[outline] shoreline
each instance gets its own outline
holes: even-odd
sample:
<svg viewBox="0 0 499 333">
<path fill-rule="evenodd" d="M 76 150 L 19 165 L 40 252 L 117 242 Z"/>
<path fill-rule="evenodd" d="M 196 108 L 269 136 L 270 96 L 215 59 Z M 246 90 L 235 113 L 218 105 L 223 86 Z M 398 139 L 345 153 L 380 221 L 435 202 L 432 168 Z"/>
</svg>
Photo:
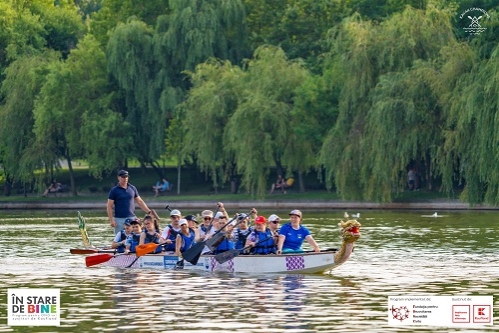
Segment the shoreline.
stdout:
<svg viewBox="0 0 499 333">
<path fill-rule="evenodd" d="M 225 206 L 229 209 L 250 209 L 254 207 L 258 209 L 294 209 L 299 208 L 304 210 L 311 209 L 326 211 L 331 209 L 336 210 L 365 209 L 363 210 L 489 210 L 487 211 L 499 210 L 497 206 L 480 205 L 474 206 L 455 200 L 432 200 L 421 202 L 385 203 L 361 202 L 325 201 L 316 202 L 310 201 L 301 201 L 224 201 Z M 106 201 L 90 201 L 88 202 L 0 202 L 0 210 L 45 209 L 87 209 L 106 210 Z M 207 207 L 215 205 L 213 201 L 205 201 L 201 200 L 191 201 L 186 201 L 158 202 L 154 200 L 145 200 L 149 208 L 154 209 L 164 209 L 168 204 L 173 207 L 180 209 L 196 209 L 202 207 Z"/>
</svg>

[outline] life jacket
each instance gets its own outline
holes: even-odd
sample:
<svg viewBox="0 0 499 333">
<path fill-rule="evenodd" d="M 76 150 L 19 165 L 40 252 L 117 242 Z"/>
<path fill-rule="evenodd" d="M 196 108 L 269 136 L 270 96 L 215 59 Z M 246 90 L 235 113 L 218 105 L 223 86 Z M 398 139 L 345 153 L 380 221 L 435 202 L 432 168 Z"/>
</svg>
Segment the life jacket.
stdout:
<svg viewBox="0 0 499 333">
<path fill-rule="evenodd" d="M 159 244 L 159 237 L 154 234 L 154 235 L 149 234 L 145 229 L 144 231 L 143 231 L 145 234 L 144 244 L 150 243 L 154 243 Z M 154 253 L 160 253 L 162 250 L 162 246 L 158 246 L 155 251 Z"/>
<path fill-rule="evenodd" d="M 252 228 L 248 228 L 247 230 L 243 231 L 239 229 L 236 230 L 237 238 L 237 240 L 235 244 L 235 248 L 239 249 L 245 247 L 246 240 L 253 230 Z M 242 232 L 246 232 L 245 234 Z"/>
<path fill-rule="evenodd" d="M 182 242 L 182 244 L 180 248 L 180 251 L 183 252 L 190 248 L 195 242 L 195 233 L 193 229 L 189 228 L 189 236 L 187 236 L 182 233 L 177 233 L 181 236 Z"/>
<path fill-rule="evenodd" d="M 227 238 L 225 235 L 222 240 L 216 248 L 214 249 L 213 254 L 217 254 L 230 250 L 235 249 L 235 243 Z"/>
<path fill-rule="evenodd" d="M 138 246 L 140 241 L 140 235 L 142 234 L 138 233 L 140 234 L 132 234 L 131 237 L 130 236 L 128 237 L 131 238 L 130 251 L 131 252 L 135 252 L 136 250 L 136 246 Z"/>
<path fill-rule="evenodd" d="M 165 250 L 168 251 L 175 251 L 175 243 L 177 235 L 181 232 L 180 231 L 176 231 L 174 230 L 172 225 L 170 224 L 166 227 L 169 228 L 168 235 L 169 236 L 165 239 L 168 239 L 172 241 L 172 243 L 170 244 L 165 245 Z"/>
<path fill-rule="evenodd" d="M 126 249 L 126 247 L 123 243 L 116 248 L 116 251 L 119 253 L 124 253 Z M 120 242 L 127 239 L 128 236 L 126 235 L 125 230 L 121 230 L 120 233 Z"/>
<path fill-rule="evenodd" d="M 200 232 L 201 236 L 203 236 L 207 234 L 211 228 L 211 226 L 210 224 L 207 228 L 203 223 L 200 227 Z"/>
<path fill-rule="evenodd" d="M 261 242 L 254 247 L 250 249 L 251 254 L 266 254 L 275 253 L 276 246 L 275 245 L 270 229 L 266 228 L 265 232 L 258 231 L 256 230 L 252 231 L 256 234 L 257 238 L 256 237 L 255 243 Z"/>
</svg>

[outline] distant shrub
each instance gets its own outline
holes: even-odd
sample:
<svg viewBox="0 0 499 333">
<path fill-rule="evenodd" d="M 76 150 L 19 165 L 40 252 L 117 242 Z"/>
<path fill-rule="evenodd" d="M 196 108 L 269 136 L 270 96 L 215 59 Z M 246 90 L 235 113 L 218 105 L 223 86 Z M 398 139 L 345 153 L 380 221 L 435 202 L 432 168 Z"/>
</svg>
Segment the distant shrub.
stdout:
<svg viewBox="0 0 499 333">
<path fill-rule="evenodd" d="M 98 192 L 98 188 L 95 186 L 91 186 L 87 189 L 89 189 L 90 193 L 94 193 Z"/>
</svg>

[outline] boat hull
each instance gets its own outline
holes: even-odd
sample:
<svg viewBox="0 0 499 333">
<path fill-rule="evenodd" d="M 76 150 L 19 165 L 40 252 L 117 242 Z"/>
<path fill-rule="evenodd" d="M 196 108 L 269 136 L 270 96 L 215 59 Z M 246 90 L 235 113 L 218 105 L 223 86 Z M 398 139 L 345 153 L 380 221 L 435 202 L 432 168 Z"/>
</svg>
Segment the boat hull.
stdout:
<svg viewBox="0 0 499 333">
<path fill-rule="evenodd" d="M 125 268 L 132 264 L 131 268 L 146 269 L 177 269 L 181 268 L 185 270 L 211 272 L 215 271 L 253 273 L 319 273 L 333 269 L 341 264 L 335 262 L 335 250 L 331 250 L 318 253 L 311 252 L 298 254 L 270 255 L 240 255 L 222 264 L 218 263 L 213 255 L 202 255 L 195 266 L 183 260 L 183 267 L 179 267 L 179 261 L 177 256 L 173 254 L 152 254 L 143 256 L 134 262 L 136 256 L 132 254 L 128 255 L 117 256 L 102 264 L 106 266 Z"/>
</svg>

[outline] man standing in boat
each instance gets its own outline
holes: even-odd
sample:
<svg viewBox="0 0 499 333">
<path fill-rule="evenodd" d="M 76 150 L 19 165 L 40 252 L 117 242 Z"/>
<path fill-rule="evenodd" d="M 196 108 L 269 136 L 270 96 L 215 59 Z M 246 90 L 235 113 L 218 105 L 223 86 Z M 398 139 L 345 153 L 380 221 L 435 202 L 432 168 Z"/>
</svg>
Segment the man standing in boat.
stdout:
<svg viewBox="0 0 499 333">
<path fill-rule="evenodd" d="M 111 189 L 108 195 L 107 208 L 107 213 L 111 227 L 114 227 L 114 232 L 115 236 L 119 232 L 124 229 L 124 224 L 127 219 L 135 220 L 136 217 L 135 212 L 135 203 L 147 214 L 153 214 L 159 221 L 159 217 L 152 211 L 148 207 L 139 195 L 136 187 L 128 183 L 129 177 L 128 171 L 124 170 L 120 170 L 118 173 L 118 184 Z"/>
</svg>

